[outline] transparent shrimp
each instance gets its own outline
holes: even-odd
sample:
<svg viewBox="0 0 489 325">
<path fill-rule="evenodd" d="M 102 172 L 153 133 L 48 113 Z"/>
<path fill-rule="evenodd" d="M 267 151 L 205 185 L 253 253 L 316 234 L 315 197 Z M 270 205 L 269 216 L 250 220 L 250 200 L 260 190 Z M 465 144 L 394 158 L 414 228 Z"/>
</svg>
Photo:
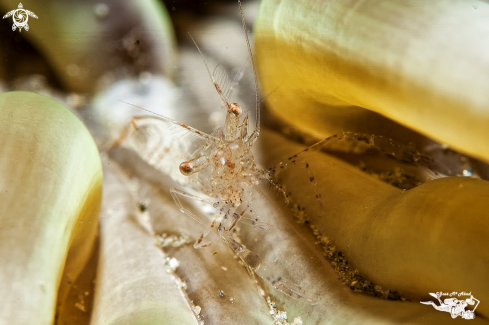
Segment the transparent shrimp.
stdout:
<svg viewBox="0 0 489 325">
<path fill-rule="evenodd" d="M 251 150 L 260 133 L 260 115 L 258 91 L 255 68 L 241 4 L 238 0 L 242 18 L 242 22 L 254 76 L 254 82 L 256 98 L 255 105 L 255 124 L 253 132 L 249 133 L 249 119 L 239 104 L 230 102 L 229 98 L 236 83 L 242 75 L 238 74 L 231 82 L 223 69 L 218 66 L 211 74 L 201 50 L 192 38 L 196 47 L 201 55 L 209 75 L 227 111 L 224 126 L 216 130 L 209 135 L 195 129 L 185 124 L 162 117 L 135 117 L 124 131 L 118 142 L 122 142 L 127 138 L 131 138 L 130 145 L 137 152 L 150 164 L 169 175 L 180 183 L 188 186 L 210 198 L 219 199 L 213 205 L 219 212 L 202 237 L 206 237 L 217 224 L 223 232 L 232 231 L 238 221 L 264 230 L 269 226 L 259 221 L 256 213 L 252 218 L 242 216 L 245 210 L 239 211 L 243 203 L 249 208 L 250 202 L 245 197 L 245 191 L 263 180 L 267 180 L 281 191 L 286 198 L 286 191 L 271 179 L 269 172 L 257 167 Z M 168 146 L 160 145 L 153 139 L 165 139 L 174 138 L 164 134 L 171 125 L 181 129 L 185 129 L 194 135 L 192 141 L 196 138 L 204 141 L 200 148 L 194 151 L 178 146 L 173 142 Z M 180 176 L 174 176 L 175 157 L 182 157 L 183 152 L 195 158 L 179 163 Z M 202 240 L 195 243 L 196 248 L 203 247 Z M 176 190 L 172 193 L 192 195 L 194 193 L 184 193 Z M 181 175 L 190 177 L 186 180 L 182 179 Z M 253 214 L 252 209 L 246 209 L 249 213 Z M 170 159 L 169 150 L 173 151 Z"/>
<path fill-rule="evenodd" d="M 229 98 L 240 75 L 230 80 L 224 70 L 218 66 L 211 74 L 204 57 L 196 42 L 192 39 L 203 60 L 212 82 L 226 109 L 225 125 L 208 135 L 183 123 L 172 120 L 163 116 L 155 117 L 134 117 L 123 131 L 116 144 L 130 147 L 152 166 L 170 176 L 179 183 L 185 185 L 197 193 L 191 193 L 172 187 L 170 192 L 180 211 L 201 224 L 207 225 L 198 215 L 185 208 L 180 199 L 182 197 L 212 206 L 216 212 L 206 229 L 194 244 L 195 249 L 210 246 L 214 242 L 205 238 L 213 232 L 222 240 L 226 241 L 244 263 L 252 279 L 258 275 L 278 290 L 294 298 L 304 298 L 311 303 L 313 299 L 305 298 L 302 288 L 279 276 L 275 276 L 259 257 L 232 238 L 232 231 L 239 222 L 267 232 L 271 226 L 261 221 L 251 207 L 252 200 L 247 193 L 263 180 L 270 182 L 286 197 L 286 191 L 273 181 L 268 171 L 258 168 L 251 150 L 260 134 L 260 110 L 255 68 L 241 4 L 238 0 L 247 47 L 253 71 L 256 98 L 255 105 L 255 122 L 253 131 L 249 133 L 249 119 L 239 104 L 230 102 Z M 193 139 L 176 141 L 173 132 L 182 132 Z M 177 165 L 180 172 L 178 177 L 175 172 Z M 194 158 L 183 161 L 184 156 Z"/>
</svg>

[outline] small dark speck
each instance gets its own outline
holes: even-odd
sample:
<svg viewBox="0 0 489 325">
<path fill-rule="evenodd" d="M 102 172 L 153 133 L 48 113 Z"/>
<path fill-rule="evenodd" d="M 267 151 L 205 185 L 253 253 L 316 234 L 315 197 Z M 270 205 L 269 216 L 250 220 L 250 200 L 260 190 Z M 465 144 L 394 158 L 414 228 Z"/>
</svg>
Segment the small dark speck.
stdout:
<svg viewBox="0 0 489 325">
<path fill-rule="evenodd" d="M 140 41 L 138 40 L 136 40 L 135 44 L 138 45 L 140 44 Z"/>
<path fill-rule="evenodd" d="M 145 202 L 141 201 L 138 202 L 138 207 L 141 213 L 142 211 L 143 213 L 147 211 L 147 204 L 146 206 Z"/>
</svg>

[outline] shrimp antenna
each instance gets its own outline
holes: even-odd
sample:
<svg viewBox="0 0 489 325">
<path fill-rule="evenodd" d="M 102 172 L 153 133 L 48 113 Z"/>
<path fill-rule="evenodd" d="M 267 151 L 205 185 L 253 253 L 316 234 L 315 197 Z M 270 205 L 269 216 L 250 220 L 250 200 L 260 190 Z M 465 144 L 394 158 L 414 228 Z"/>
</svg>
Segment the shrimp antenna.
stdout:
<svg viewBox="0 0 489 325">
<path fill-rule="evenodd" d="M 152 111 L 148 109 L 146 109 L 137 105 L 132 104 L 128 102 L 122 100 L 118 100 L 118 101 L 131 106 L 138 108 L 142 110 L 153 114 L 167 121 L 174 122 L 173 120 L 167 117 Z"/>
<path fill-rule="evenodd" d="M 256 100 L 256 122 L 255 131 L 259 133 L 260 127 L 260 122 L 259 97 L 257 79 L 257 75 L 256 71 L 252 52 L 246 26 L 244 15 L 241 2 L 242 1 L 238 0 L 242 22 L 243 28 L 245 35 L 248 50 L 252 67 L 254 77 L 254 81 Z"/>
<path fill-rule="evenodd" d="M 230 106 L 223 94 L 220 88 L 213 75 L 211 74 L 208 66 L 204 56 L 203 55 L 199 47 L 194 39 L 189 32 L 189 35 L 197 49 L 205 65 L 207 71 L 219 95 L 224 103 L 229 110 L 230 108 Z"/>
<path fill-rule="evenodd" d="M 152 111 L 136 105 L 126 102 L 122 100 L 118 100 L 118 101 L 131 106 L 138 108 L 142 110 L 153 114 L 157 116 L 161 119 L 167 122 L 178 125 L 197 134 L 207 139 L 212 138 L 214 137 L 212 135 L 208 135 L 192 127 L 180 122 L 176 121 L 165 116 Z"/>
</svg>

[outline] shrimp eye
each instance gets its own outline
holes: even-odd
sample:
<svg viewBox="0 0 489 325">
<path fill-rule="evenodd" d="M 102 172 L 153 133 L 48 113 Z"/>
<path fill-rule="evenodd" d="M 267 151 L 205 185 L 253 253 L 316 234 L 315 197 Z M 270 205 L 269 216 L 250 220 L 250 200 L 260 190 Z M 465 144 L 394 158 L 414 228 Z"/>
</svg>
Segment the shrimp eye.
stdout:
<svg viewBox="0 0 489 325">
<path fill-rule="evenodd" d="M 179 165 L 179 169 L 182 174 L 188 176 L 192 174 L 193 173 L 193 169 L 190 163 L 188 162 L 184 162 Z"/>
<path fill-rule="evenodd" d="M 239 105 L 240 104 L 234 103 L 233 102 L 230 106 L 230 111 L 237 116 L 241 114 L 242 111 Z"/>
</svg>

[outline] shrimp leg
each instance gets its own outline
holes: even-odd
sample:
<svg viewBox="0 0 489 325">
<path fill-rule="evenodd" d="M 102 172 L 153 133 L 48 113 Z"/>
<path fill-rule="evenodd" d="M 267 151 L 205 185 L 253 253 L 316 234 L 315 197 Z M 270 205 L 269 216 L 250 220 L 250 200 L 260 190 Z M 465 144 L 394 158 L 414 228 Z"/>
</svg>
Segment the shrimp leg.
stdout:
<svg viewBox="0 0 489 325">
<path fill-rule="evenodd" d="M 304 299 L 313 304 L 317 303 L 311 298 L 306 296 L 304 291 L 301 287 L 286 279 L 280 276 L 273 275 L 272 269 L 263 262 L 260 257 L 248 249 L 243 245 L 235 241 L 228 233 L 222 236 L 225 241 L 227 241 L 235 253 L 241 260 L 244 264 L 252 280 L 255 280 L 254 275 L 257 275 L 276 289 L 284 294 L 296 299 Z"/>
<path fill-rule="evenodd" d="M 185 192 L 175 188 L 170 188 L 171 195 L 180 211 L 200 224 L 204 226 L 205 222 L 189 210 L 184 207 L 179 198 L 178 195 L 199 201 L 199 202 L 208 203 L 207 201 L 197 196 Z M 203 242 L 204 238 L 213 230 L 217 231 L 214 229 L 216 225 L 216 220 L 213 220 L 204 232 L 194 244 L 194 248 L 199 249 L 197 248 L 202 248 L 210 246 L 214 242 L 212 241 Z"/>
<path fill-rule="evenodd" d="M 225 232 L 231 232 L 237 223 L 241 221 L 248 225 L 267 231 L 268 224 L 258 221 L 258 218 L 255 213 L 252 218 L 242 216 L 247 212 L 254 213 L 250 210 L 245 209 L 239 214 L 235 212 L 236 208 L 226 201 L 219 201 L 213 204 L 206 200 L 197 196 L 175 188 L 170 188 L 170 192 L 180 211 L 202 225 L 205 225 L 204 221 L 189 210 L 184 207 L 178 196 L 178 195 L 211 205 L 218 211 L 218 214 L 204 232 L 199 238 L 194 245 L 194 248 L 202 248 L 210 246 L 214 241 L 203 242 L 204 238 L 212 231 L 214 231 L 221 235 Z"/>
<path fill-rule="evenodd" d="M 314 305 L 314 300 L 306 296 L 301 287 L 280 276 L 276 276 L 272 273 L 270 268 L 262 261 L 260 257 L 232 238 L 231 231 L 234 226 L 226 229 L 214 219 L 211 224 L 196 242 L 194 245 L 195 248 L 201 248 L 209 246 L 212 242 L 203 242 L 203 239 L 212 231 L 229 244 L 235 253 L 243 262 L 253 282 L 256 287 L 255 274 L 257 275 L 276 289 L 285 294 L 296 299 L 305 299 Z M 180 211 L 190 217 L 201 225 L 205 224 L 203 220 L 184 207 L 177 195 L 179 195 L 205 203 L 210 203 L 199 197 L 171 187 L 170 192 Z M 235 219 L 234 225 L 238 221 L 243 219 L 242 215 L 232 212 Z M 213 206 L 217 208 L 220 206 L 225 207 L 229 202 L 222 203 L 218 202 Z M 250 220 L 254 221 L 254 219 L 246 218 L 246 221 Z M 230 212 L 226 212 L 226 215 L 229 216 Z M 244 209 L 242 214 L 248 210 Z"/>
</svg>

